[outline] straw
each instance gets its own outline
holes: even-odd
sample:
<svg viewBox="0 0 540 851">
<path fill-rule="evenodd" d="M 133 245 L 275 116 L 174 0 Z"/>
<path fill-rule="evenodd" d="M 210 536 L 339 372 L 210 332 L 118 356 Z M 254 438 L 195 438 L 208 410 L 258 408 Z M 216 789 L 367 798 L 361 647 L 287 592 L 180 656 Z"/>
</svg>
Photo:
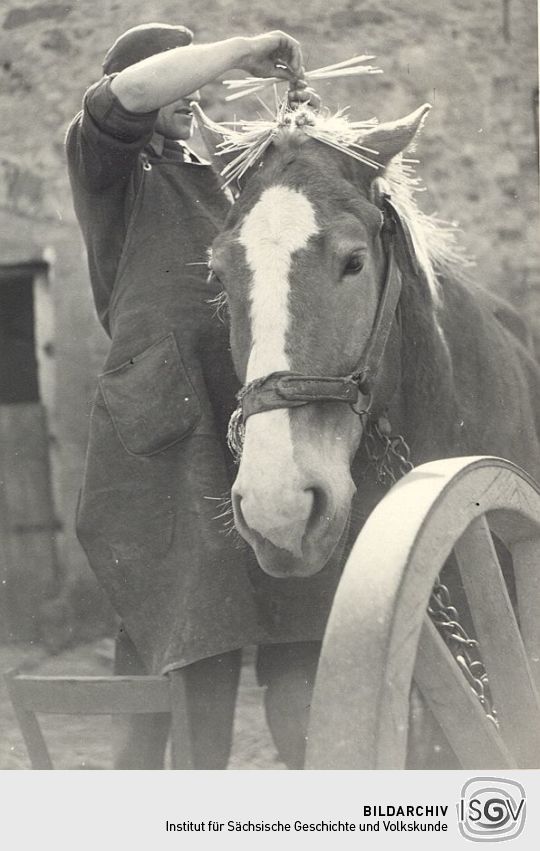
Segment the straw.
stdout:
<svg viewBox="0 0 540 851">
<path fill-rule="evenodd" d="M 346 60 L 306 72 L 303 78 L 307 81 L 322 80 L 361 75 L 382 73 L 381 69 L 365 63 L 376 57 L 370 55 L 362 54 Z M 277 83 L 289 82 L 279 77 L 259 78 L 249 76 L 245 78 L 224 80 L 223 83 L 232 93 L 226 96 L 225 101 L 232 101 L 255 94 L 272 85 L 276 87 Z"/>
</svg>

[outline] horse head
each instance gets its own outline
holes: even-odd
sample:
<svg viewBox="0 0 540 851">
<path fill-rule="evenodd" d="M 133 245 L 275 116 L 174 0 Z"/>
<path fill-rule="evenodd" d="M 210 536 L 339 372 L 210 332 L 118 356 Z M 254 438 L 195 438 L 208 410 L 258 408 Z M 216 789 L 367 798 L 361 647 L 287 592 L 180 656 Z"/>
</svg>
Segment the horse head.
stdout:
<svg viewBox="0 0 540 851">
<path fill-rule="evenodd" d="M 381 301 L 389 275 L 400 275 L 389 269 L 388 216 L 380 179 L 389 163 L 411 144 L 430 106 L 426 105 L 398 122 L 363 126 L 350 150 L 356 153 L 353 157 L 303 131 L 298 123 L 276 129 L 259 159 L 251 164 L 240 193 L 211 251 L 211 271 L 222 282 L 230 315 L 230 342 L 235 369 L 244 387 L 243 409 L 244 429 L 242 453 L 232 495 L 236 529 L 252 547 L 263 570 L 275 577 L 303 577 L 315 574 L 328 564 L 346 537 L 354 485 L 350 468 L 362 439 L 364 418 L 358 414 L 398 382 L 395 361 L 373 337 L 374 326 L 380 325 Z M 366 362 L 367 350 L 381 349 L 375 362 Z"/>
</svg>

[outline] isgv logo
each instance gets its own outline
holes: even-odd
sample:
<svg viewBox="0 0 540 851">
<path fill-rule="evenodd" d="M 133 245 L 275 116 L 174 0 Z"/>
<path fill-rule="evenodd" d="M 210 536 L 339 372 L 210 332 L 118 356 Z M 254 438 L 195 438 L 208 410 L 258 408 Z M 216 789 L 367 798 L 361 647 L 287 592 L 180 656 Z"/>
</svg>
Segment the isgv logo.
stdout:
<svg viewBox="0 0 540 851">
<path fill-rule="evenodd" d="M 523 830 L 526 814 L 526 797 L 524 788 L 517 781 L 493 777 L 478 777 L 470 780 L 463 786 L 458 807 L 458 819 L 460 832 L 466 838 L 473 841 L 490 842 L 509 840 L 518 836 Z"/>
</svg>

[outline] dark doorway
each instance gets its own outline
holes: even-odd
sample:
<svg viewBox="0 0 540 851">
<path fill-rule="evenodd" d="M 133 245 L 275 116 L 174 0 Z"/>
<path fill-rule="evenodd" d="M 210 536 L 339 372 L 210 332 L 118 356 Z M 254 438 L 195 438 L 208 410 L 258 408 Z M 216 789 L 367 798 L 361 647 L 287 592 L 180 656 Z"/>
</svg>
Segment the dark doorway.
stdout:
<svg viewBox="0 0 540 851">
<path fill-rule="evenodd" d="M 22 272 L 0 278 L 0 405 L 23 402 L 37 402 L 39 398 L 38 368 L 35 349 L 33 287 L 34 275 Z"/>
<path fill-rule="evenodd" d="M 35 641 L 40 639 L 45 604 L 56 592 L 59 576 L 55 537 L 57 527 L 51 489 L 49 453 L 49 438 L 45 408 L 41 402 L 36 345 L 36 312 L 40 309 L 34 301 L 39 279 L 47 274 L 48 264 L 39 261 L 13 265 L 0 265 L 0 629 L 0 641 Z"/>
</svg>

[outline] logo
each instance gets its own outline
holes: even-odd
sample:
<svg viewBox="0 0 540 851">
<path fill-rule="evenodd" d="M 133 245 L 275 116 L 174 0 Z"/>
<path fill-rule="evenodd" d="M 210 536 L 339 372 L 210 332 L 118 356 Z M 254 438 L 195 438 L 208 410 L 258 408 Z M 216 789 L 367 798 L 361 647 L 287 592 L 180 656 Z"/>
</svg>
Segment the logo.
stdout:
<svg viewBox="0 0 540 851">
<path fill-rule="evenodd" d="M 513 839 L 523 831 L 526 814 L 526 797 L 524 788 L 517 781 L 493 777 L 476 777 L 466 782 L 462 789 L 460 801 L 457 806 L 459 827 L 462 836 L 472 841 L 485 842 L 495 842 Z"/>
</svg>

